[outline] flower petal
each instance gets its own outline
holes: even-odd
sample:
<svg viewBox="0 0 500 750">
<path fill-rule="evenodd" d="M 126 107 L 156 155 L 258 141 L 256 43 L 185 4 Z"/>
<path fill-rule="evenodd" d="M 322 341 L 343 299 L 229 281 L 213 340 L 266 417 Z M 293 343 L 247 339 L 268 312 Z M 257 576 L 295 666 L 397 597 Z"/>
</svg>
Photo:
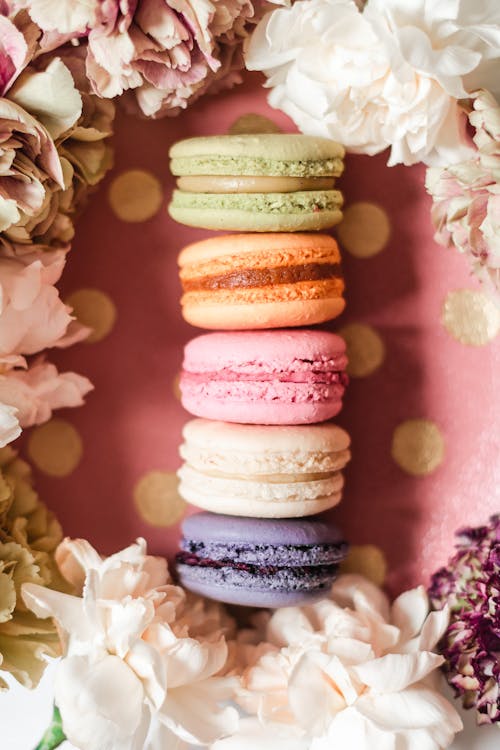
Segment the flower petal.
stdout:
<svg viewBox="0 0 500 750">
<path fill-rule="evenodd" d="M 363 683 L 379 693 L 396 693 L 421 680 L 431 672 L 440 667 L 444 660 L 442 656 L 429 652 L 422 652 L 409 655 L 389 654 L 377 659 L 352 667 L 353 671 Z"/>
</svg>

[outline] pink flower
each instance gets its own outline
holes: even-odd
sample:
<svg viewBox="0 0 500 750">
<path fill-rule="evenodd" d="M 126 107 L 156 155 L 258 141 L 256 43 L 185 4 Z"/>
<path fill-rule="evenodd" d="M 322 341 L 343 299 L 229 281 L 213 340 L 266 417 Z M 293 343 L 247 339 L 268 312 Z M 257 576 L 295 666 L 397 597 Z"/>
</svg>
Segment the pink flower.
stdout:
<svg viewBox="0 0 500 750">
<path fill-rule="evenodd" d="M 500 106 L 491 94 L 480 90 L 474 100 L 469 119 L 476 131 L 473 139 L 478 150 L 476 157 L 445 168 L 432 168 L 427 170 L 426 187 L 433 198 L 432 219 L 437 231 L 435 237 L 436 241 L 446 246 L 453 246 L 469 257 L 473 272 L 500 297 Z"/>
<path fill-rule="evenodd" d="M 17 409 L 16 418 L 22 428 L 47 421 L 52 415 L 53 410 L 59 408 L 81 406 L 84 402 L 83 398 L 93 387 L 88 379 L 72 372 L 59 373 L 54 365 L 41 361 L 37 361 L 28 368 L 7 370 L 0 374 L 0 402 Z"/>
<path fill-rule="evenodd" d="M 229 0 L 223 3 L 204 0 L 111 0 L 82 3 L 77 0 L 66 0 L 62 8 L 59 0 L 33 0 L 29 3 L 15 2 L 17 8 L 28 5 L 31 17 L 44 32 L 41 47 L 51 49 L 69 40 L 87 39 L 87 73 L 95 93 L 108 98 L 113 98 L 133 89 L 136 97 L 129 97 L 129 104 L 147 116 L 157 117 L 180 110 L 213 85 L 219 86 L 223 78 L 230 85 L 236 81 L 234 71 L 243 68 L 241 45 L 252 24 L 256 23 L 274 0 Z"/>
<path fill-rule="evenodd" d="M 0 6 L 0 96 L 4 96 L 33 56 L 40 35 L 40 31 L 26 13 L 19 13 L 13 19 L 7 18 L 7 8 Z"/>
<path fill-rule="evenodd" d="M 70 325 L 74 319 L 71 314 L 71 309 L 63 303 L 54 285 L 60 278 L 65 262 L 64 251 L 55 251 L 43 254 L 27 253 L 22 257 L 0 257 L 0 356 L 15 354 L 31 354 L 53 346 L 67 346 L 86 337 L 88 330 L 77 324 Z"/>
</svg>

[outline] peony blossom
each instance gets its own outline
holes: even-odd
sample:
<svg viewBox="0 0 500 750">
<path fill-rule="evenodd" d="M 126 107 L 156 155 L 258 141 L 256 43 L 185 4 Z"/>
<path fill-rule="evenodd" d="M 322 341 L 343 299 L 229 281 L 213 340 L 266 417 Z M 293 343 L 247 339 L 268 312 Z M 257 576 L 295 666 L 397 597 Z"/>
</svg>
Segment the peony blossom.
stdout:
<svg viewBox="0 0 500 750">
<path fill-rule="evenodd" d="M 437 608 L 449 607 L 451 614 L 450 624 L 440 643 L 440 650 L 446 660 L 444 667 L 447 678 L 456 695 L 461 697 L 465 708 L 476 709 L 477 724 L 500 724 L 500 514 L 491 518 L 489 524 L 481 527 L 462 529 L 458 534 L 457 551 L 447 564 L 433 575 L 430 593 L 432 604 Z"/>
<path fill-rule="evenodd" d="M 427 171 L 426 188 L 433 198 L 432 219 L 437 231 L 435 237 L 436 241 L 446 246 L 454 246 L 469 259 L 474 273 L 491 288 L 500 300 L 500 105 L 491 94 L 480 90 L 473 102 L 473 108 L 469 115 L 470 124 L 475 128 L 474 142 L 479 150 L 471 159 L 443 168 L 431 168 Z"/>
<path fill-rule="evenodd" d="M 32 364 L 29 368 L 23 369 L 17 368 L 0 372 L 0 402 L 16 409 L 16 418 L 22 428 L 42 423 L 50 419 L 54 409 L 81 406 L 84 402 L 84 397 L 93 387 L 88 379 L 73 372 L 59 373 L 54 365 L 41 361 Z"/>
<path fill-rule="evenodd" d="M 26 254 L 22 259 L 13 257 L 0 257 L 0 356 L 15 354 L 31 354 L 52 346 L 65 346 L 83 339 L 88 333 L 88 329 L 72 323 L 71 309 L 62 302 L 54 285 L 59 279 L 64 267 L 65 257 L 62 251 L 42 254 L 39 258 L 36 253 Z"/>
<path fill-rule="evenodd" d="M 249 664 L 243 674 L 238 700 L 250 717 L 242 721 L 240 729 L 234 736 L 215 743 L 212 750 L 248 750 L 257 746 L 265 750 L 326 750 L 333 747 L 351 747 L 357 750 L 421 750 L 439 750 L 449 745 L 461 727 L 461 721 L 453 708 L 435 687 L 433 677 L 443 660 L 433 649 L 449 623 L 447 610 L 429 614 L 428 599 L 422 587 L 402 594 L 390 607 L 385 594 L 360 576 L 344 575 L 334 584 L 330 598 L 302 608 L 285 608 L 270 615 L 263 634 L 265 641 L 258 646 L 244 645 L 244 657 Z"/>
<path fill-rule="evenodd" d="M 45 32 L 41 44 L 43 49 L 52 49 L 71 39 L 75 42 L 86 40 L 86 71 L 94 92 L 103 97 L 111 98 L 133 91 L 128 103 L 146 116 L 157 117 L 182 109 L 208 89 L 225 84 L 232 85 L 238 78 L 237 73 L 243 66 L 241 51 L 242 41 L 273 0 L 229 0 L 223 3 L 216 0 L 141 0 L 110 0 L 105 3 L 95 0 L 83 3 L 78 0 L 66 0 L 62 8 L 59 0 L 15 0 L 14 7 L 27 7 L 34 22 Z"/>
<path fill-rule="evenodd" d="M 404 3 L 399 0 L 370 0 L 361 8 L 352 0 L 299 0 L 289 8 L 276 9 L 264 17 L 249 41 L 245 55 L 248 69 L 265 71 L 271 105 L 286 112 L 303 132 L 333 138 L 355 152 L 374 154 L 390 148 L 389 165 L 422 161 L 428 164 L 447 164 L 459 161 L 469 152 L 464 133 L 465 121 L 457 100 L 482 87 L 494 91 L 500 89 L 497 71 L 500 64 L 500 7 L 495 0 L 487 0 L 478 8 L 463 0 L 454 0 L 444 4 L 426 0 Z"/>
<path fill-rule="evenodd" d="M 226 662 L 227 648 L 224 638 L 218 634 L 192 636 L 182 613 L 186 605 L 183 591 L 170 583 L 166 561 L 146 555 L 145 540 L 139 540 L 128 548 L 103 560 L 89 544 L 81 540 L 67 541 L 59 549 L 58 560 L 62 574 L 76 586 L 79 596 L 70 596 L 51 591 L 35 584 L 23 586 L 23 601 L 40 617 L 55 617 L 65 651 L 56 676 L 55 699 L 61 713 L 64 731 L 68 739 L 82 750 L 93 750 L 97 747 L 113 750 L 141 750 L 145 748 L 168 747 L 185 748 L 189 743 L 206 744 L 235 731 L 238 719 L 236 709 L 220 704 L 232 696 L 233 680 L 216 676 Z"/>
</svg>

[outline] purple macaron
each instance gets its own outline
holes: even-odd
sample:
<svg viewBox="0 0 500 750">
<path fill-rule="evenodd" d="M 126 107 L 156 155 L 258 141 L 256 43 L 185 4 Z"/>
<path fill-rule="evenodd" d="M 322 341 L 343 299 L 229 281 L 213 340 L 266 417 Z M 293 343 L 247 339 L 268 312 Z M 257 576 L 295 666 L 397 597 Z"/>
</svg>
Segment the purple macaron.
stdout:
<svg viewBox="0 0 500 750">
<path fill-rule="evenodd" d="M 325 595 L 335 579 L 339 563 L 346 557 L 347 546 L 340 531 L 321 516 L 280 520 L 239 517 L 203 512 L 188 517 L 182 524 L 181 550 L 176 557 L 177 570 L 181 584 L 197 594 L 231 604 L 274 608 L 306 603 Z"/>
</svg>

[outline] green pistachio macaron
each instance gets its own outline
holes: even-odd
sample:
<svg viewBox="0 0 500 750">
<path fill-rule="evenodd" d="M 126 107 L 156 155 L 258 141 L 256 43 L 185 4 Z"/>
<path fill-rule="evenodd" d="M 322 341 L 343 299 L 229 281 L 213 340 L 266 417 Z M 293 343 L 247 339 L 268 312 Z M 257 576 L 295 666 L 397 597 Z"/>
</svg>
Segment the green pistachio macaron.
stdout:
<svg viewBox="0 0 500 750">
<path fill-rule="evenodd" d="M 178 180 L 169 208 L 170 217 L 181 223 L 201 228 L 243 231 L 302 231 L 321 230 L 332 226 L 341 220 L 342 194 L 333 188 L 335 179 L 342 173 L 344 150 L 340 145 L 328 139 L 301 135 L 272 133 L 192 138 L 177 143 L 170 149 L 171 169 Z"/>
</svg>

